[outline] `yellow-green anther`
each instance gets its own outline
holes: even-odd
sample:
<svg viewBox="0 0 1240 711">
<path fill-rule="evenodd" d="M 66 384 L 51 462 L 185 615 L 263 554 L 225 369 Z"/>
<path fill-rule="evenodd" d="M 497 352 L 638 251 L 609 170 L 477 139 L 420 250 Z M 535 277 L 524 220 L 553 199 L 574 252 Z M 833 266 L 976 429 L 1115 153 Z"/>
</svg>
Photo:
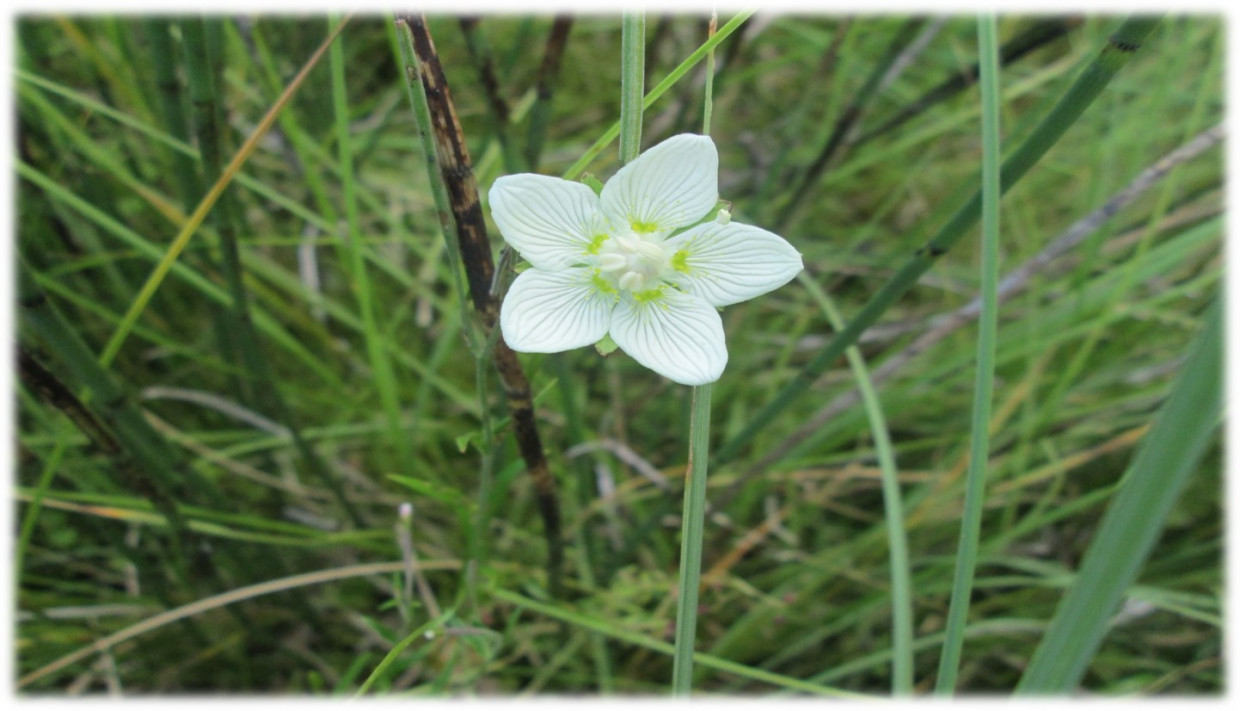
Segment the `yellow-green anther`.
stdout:
<svg viewBox="0 0 1240 711">
<path fill-rule="evenodd" d="M 687 261 L 689 254 L 687 250 L 681 249 L 673 254 L 670 264 L 675 271 L 688 274 L 690 270 Z"/>
</svg>

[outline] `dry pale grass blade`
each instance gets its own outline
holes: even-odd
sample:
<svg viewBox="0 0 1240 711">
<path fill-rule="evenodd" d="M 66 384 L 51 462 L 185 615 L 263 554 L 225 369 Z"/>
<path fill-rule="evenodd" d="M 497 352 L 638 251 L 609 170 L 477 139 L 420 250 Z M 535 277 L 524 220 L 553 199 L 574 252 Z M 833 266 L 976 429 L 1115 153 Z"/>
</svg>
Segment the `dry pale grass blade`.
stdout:
<svg viewBox="0 0 1240 711">
<path fill-rule="evenodd" d="M 188 218 L 163 257 L 152 272 L 118 325 L 99 358 L 100 364 L 107 367 L 116 356 L 148 303 L 179 256 L 185 249 L 207 215 L 246 162 L 258 148 L 260 140 L 266 135 L 283 109 L 287 106 L 310 72 L 319 62 L 350 19 L 351 15 L 344 18 L 328 35 L 261 120 L 224 169 L 221 175 Z"/>
<path fill-rule="evenodd" d="M 244 587 L 213 596 L 161 613 L 118 631 L 19 678 L 17 684 L 19 689 L 57 672 L 94 654 L 102 654 L 122 643 L 176 621 L 242 601 L 282 591 L 356 577 L 399 572 L 407 566 L 401 561 L 349 566 L 297 575 Z M 459 560 L 424 561 L 419 564 L 420 570 L 454 570 L 460 567 Z"/>
</svg>

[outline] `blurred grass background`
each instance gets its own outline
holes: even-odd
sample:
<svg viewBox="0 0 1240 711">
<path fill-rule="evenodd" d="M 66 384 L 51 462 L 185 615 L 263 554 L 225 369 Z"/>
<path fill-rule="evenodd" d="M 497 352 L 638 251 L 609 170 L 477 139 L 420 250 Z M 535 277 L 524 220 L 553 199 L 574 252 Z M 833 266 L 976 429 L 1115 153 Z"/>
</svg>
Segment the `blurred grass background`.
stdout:
<svg viewBox="0 0 1240 711">
<path fill-rule="evenodd" d="M 478 367 L 468 341 L 478 328 L 462 299 L 434 203 L 390 17 L 353 16 L 205 219 L 111 362 L 96 364 L 148 276 L 227 163 L 336 23 L 324 17 L 30 16 L 17 19 L 16 243 L 23 262 L 18 303 L 16 649 L 20 689 L 33 693 L 281 692 L 347 695 L 364 690 L 418 694 L 663 693 L 667 685 L 690 393 L 619 355 L 522 356 L 562 511 L 566 594 L 549 595 L 543 527 L 494 375 Z M 1033 260 L 1039 270 L 1001 306 L 980 560 L 958 683 L 961 692 L 1006 692 L 1015 688 L 1221 285 L 1222 158 L 1209 146 L 1161 174 L 1132 204 L 1094 225 L 1063 255 L 1036 262 L 1045 248 L 1165 156 L 1219 123 L 1223 114 L 1223 27 L 1219 17 L 1171 16 L 1002 205 L 1001 275 Z M 720 191 L 736 219 L 778 231 L 804 254 L 807 276 L 849 319 L 976 189 L 981 156 L 973 17 L 753 15 L 717 48 L 712 132 L 721 156 Z M 697 689 L 723 693 L 890 693 L 892 644 L 888 549 L 875 444 L 853 375 L 842 359 L 711 474 L 698 637 Z M 969 443 L 976 328 L 971 319 L 942 320 L 977 297 L 979 245 L 972 230 L 859 341 L 875 376 L 904 494 L 914 608 L 915 690 L 932 690 L 949 600 Z M 505 172 L 564 173 L 619 116 L 619 16 L 429 18 L 482 193 Z M 1215 434 L 1124 601 L 1080 684 L 1090 694 L 1221 692 L 1221 451 Z M 730 364 L 714 391 L 714 446 L 729 442 L 834 333 L 816 290 L 799 282 L 724 312 Z M 1004 153 L 1025 138 L 1105 44 L 1116 17 L 1000 17 L 999 42 L 1030 44 L 1001 68 Z M 648 90 L 706 41 L 706 17 L 650 15 L 646 21 Z M 646 111 L 642 148 L 701 125 L 702 63 Z M 613 144 L 586 168 L 603 179 L 617 167 Z M 176 621 L 156 615 L 233 593 Z M 564 39 L 558 70 L 545 59 L 555 37 Z"/>
</svg>

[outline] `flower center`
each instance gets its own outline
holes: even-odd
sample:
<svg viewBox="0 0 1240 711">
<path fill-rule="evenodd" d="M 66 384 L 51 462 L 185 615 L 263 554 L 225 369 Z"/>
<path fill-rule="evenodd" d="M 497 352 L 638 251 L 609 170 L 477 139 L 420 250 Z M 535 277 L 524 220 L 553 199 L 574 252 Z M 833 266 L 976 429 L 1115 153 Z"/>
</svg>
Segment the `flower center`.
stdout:
<svg viewBox="0 0 1240 711">
<path fill-rule="evenodd" d="M 637 293 L 657 287 L 668 268 L 668 257 L 661 243 L 632 232 L 612 235 L 599 249 L 598 264 L 600 273 L 620 290 Z"/>
</svg>

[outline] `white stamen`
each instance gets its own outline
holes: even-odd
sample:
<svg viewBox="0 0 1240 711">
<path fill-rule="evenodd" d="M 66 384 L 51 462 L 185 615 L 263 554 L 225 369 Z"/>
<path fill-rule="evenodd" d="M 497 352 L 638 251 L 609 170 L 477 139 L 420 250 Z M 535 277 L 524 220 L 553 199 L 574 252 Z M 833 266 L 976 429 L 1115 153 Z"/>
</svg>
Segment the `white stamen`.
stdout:
<svg viewBox="0 0 1240 711">
<path fill-rule="evenodd" d="M 631 232 L 614 234 L 600 247 L 598 259 L 599 272 L 621 291 L 640 292 L 657 286 L 670 267 L 669 258 L 662 244 Z"/>
</svg>

